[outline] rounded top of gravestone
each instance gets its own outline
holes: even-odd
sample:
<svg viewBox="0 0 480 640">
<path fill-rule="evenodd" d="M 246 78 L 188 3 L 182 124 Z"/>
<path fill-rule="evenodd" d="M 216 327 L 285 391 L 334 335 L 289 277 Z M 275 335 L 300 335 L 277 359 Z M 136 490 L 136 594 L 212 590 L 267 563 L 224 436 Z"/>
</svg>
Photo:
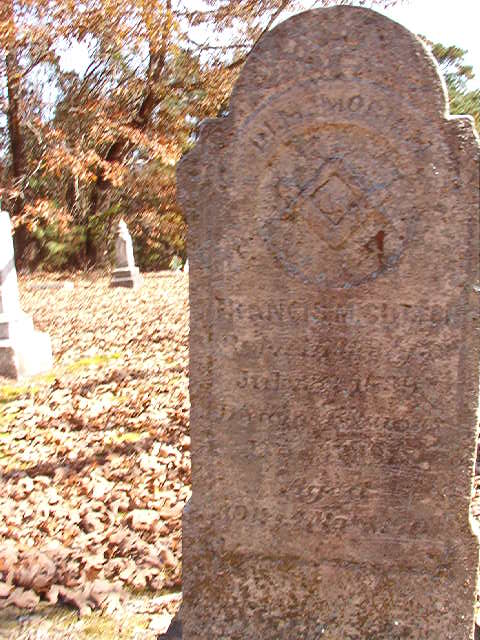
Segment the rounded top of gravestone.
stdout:
<svg viewBox="0 0 480 640">
<path fill-rule="evenodd" d="M 308 120 L 316 117 L 339 124 L 366 112 L 374 120 L 378 112 L 375 128 L 386 140 L 390 137 L 391 127 L 396 126 L 398 136 L 409 136 L 412 120 L 416 121 L 415 130 L 419 131 L 445 119 L 448 114 L 448 102 L 446 88 L 435 59 L 420 39 L 396 22 L 370 9 L 347 6 L 337 6 L 306 11 L 290 18 L 263 36 L 250 53 L 232 92 L 228 117 L 202 122 L 198 143 L 181 162 L 177 171 L 178 197 L 188 217 L 196 215 L 198 189 L 210 193 L 212 183 L 220 185 L 224 192 L 231 184 L 215 173 L 214 168 L 221 165 L 219 157 L 230 146 L 244 147 L 248 137 L 254 137 L 253 143 L 261 154 L 265 153 L 265 142 L 277 136 L 280 120 L 294 126 L 305 119 L 304 105 L 312 105 Z M 342 198 L 349 199 L 336 177 L 329 184 L 332 192 L 340 189 Z M 262 121 L 263 131 L 252 133 Z M 332 146 L 331 154 L 338 155 Z M 289 185 L 281 185 L 284 192 Z"/>
<path fill-rule="evenodd" d="M 202 123 L 199 141 L 179 166 L 177 175 L 178 197 L 188 219 L 192 235 L 202 250 L 202 258 L 207 264 L 209 248 L 235 237 L 248 225 L 252 259 L 258 260 L 263 251 L 293 280 L 316 288 L 350 289 L 378 279 L 398 268 L 415 235 L 418 221 L 429 207 L 428 188 L 441 178 L 436 159 L 445 155 L 445 147 L 458 133 L 461 146 L 472 135 L 469 121 L 449 119 L 445 86 L 433 56 L 416 36 L 390 19 L 371 10 L 356 7 L 338 6 L 297 14 L 263 36 L 252 50 L 233 90 L 228 117 Z M 215 224 L 201 225 L 207 218 Z"/>
<path fill-rule="evenodd" d="M 117 234 L 121 236 L 129 235 L 128 227 L 127 226 L 126 222 L 122 219 L 121 219 L 118 224 L 117 229 Z"/>
<path fill-rule="evenodd" d="M 261 38 L 250 54 L 236 84 L 231 97 L 231 110 L 235 118 L 242 118 L 257 108 L 259 104 L 280 91 L 296 91 L 301 94 L 303 85 L 307 90 L 309 83 L 356 82 L 366 83 L 373 82 L 399 94 L 407 93 L 413 106 L 426 112 L 444 115 L 447 102 L 445 86 L 434 58 L 420 39 L 400 24 L 370 9 L 346 6 L 336 6 L 303 12 L 285 21 Z"/>
</svg>

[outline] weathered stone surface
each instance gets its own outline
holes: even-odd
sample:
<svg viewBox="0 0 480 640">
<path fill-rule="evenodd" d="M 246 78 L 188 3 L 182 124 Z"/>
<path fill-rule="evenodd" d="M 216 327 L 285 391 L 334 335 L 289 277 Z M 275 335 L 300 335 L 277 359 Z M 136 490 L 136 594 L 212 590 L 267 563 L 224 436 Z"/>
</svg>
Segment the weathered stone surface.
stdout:
<svg viewBox="0 0 480 640">
<path fill-rule="evenodd" d="M 476 424 L 478 369 L 478 302 L 472 286 L 478 276 L 478 146 L 470 119 L 447 117 L 445 90 L 433 60 L 413 34 L 379 14 L 360 8 L 336 7 L 297 15 L 266 35 L 251 54 L 235 88 L 228 118 L 204 123 L 197 146 L 179 166 L 179 194 L 189 223 L 190 300 L 191 308 L 190 371 L 193 497 L 184 514 L 182 623 L 184 640 L 393 640 L 465 640 L 472 636 L 477 544 L 468 524 Z"/>
<path fill-rule="evenodd" d="M 32 319 L 22 311 L 20 307 L 17 278 L 14 260 L 14 251 L 11 230 L 11 225 L 8 213 L 0 211 L 0 376 L 15 378 L 36 374 L 48 370 L 52 365 L 52 355 L 50 339 L 48 335 L 34 330 Z"/>
<path fill-rule="evenodd" d="M 117 234 L 115 246 L 115 267 L 112 277 L 111 286 L 116 287 L 137 288 L 141 285 L 142 279 L 140 275 L 139 268 L 135 265 L 132 240 L 126 224 L 122 218 L 119 223 L 117 229 Z"/>
</svg>

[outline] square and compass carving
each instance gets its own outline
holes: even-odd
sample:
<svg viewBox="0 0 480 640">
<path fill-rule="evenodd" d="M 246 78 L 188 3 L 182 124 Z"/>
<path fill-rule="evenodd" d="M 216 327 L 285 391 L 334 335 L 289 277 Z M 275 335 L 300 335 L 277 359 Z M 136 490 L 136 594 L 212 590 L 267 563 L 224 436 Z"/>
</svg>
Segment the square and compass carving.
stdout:
<svg viewBox="0 0 480 640">
<path fill-rule="evenodd" d="M 387 218 L 377 210 L 370 207 L 366 197 L 360 188 L 356 186 L 342 160 L 332 159 L 325 162 L 315 176 L 299 188 L 290 180 L 279 180 L 278 191 L 285 207 L 282 215 L 284 219 L 293 221 L 297 216 L 302 216 L 307 223 L 311 231 L 324 241 L 333 250 L 340 249 L 365 218 L 375 220 L 383 234 L 385 228 L 389 226 Z M 383 259 L 379 254 L 380 265 Z"/>
<path fill-rule="evenodd" d="M 395 264 L 399 256 L 398 249 L 402 246 L 405 236 L 402 229 L 391 223 L 384 210 L 384 198 L 378 190 L 372 203 L 369 197 L 369 182 L 341 158 L 332 157 L 324 160 L 316 171 L 303 170 L 303 180 L 296 175 L 283 176 L 276 182 L 276 217 L 267 221 L 271 245 L 276 257 L 290 273 L 325 286 L 347 286 L 357 284 L 367 278 L 376 276 L 390 266 Z M 311 252 L 308 264 L 299 260 L 300 250 L 295 251 L 297 239 L 300 244 L 314 242 L 316 246 Z M 329 264 L 333 273 L 333 279 L 321 269 L 320 263 Z M 281 237 L 289 242 L 277 242 Z"/>
</svg>

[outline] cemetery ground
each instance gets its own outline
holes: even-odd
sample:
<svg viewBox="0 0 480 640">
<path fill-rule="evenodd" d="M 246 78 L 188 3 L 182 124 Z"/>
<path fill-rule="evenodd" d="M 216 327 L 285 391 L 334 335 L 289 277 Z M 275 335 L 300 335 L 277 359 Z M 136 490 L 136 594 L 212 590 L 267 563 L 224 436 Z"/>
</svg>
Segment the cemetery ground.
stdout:
<svg viewBox="0 0 480 640">
<path fill-rule="evenodd" d="M 52 372 L 19 382 L 0 378 L 0 639 L 128 638 L 150 640 L 163 631 L 179 604 L 181 585 L 181 513 L 190 493 L 188 366 L 188 277 L 179 272 L 145 274 L 143 286 L 137 291 L 109 287 L 110 276 L 96 273 L 68 276 L 74 283 L 73 289 L 61 287 L 64 277 L 51 274 L 19 278 L 22 308 L 34 317 L 35 326 L 51 335 L 55 362 Z"/>
<path fill-rule="evenodd" d="M 51 372 L 24 381 L 0 380 L 0 639 L 30 640 L 111 639 L 152 640 L 165 629 L 181 599 L 181 511 L 190 494 L 188 370 L 188 278 L 180 273 L 145 274 L 143 286 L 137 291 L 109 287 L 110 276 L 95 273 L 72 276 L 73 290 L 61 286 L 66 276 L 48 274 L 19 278 L 22 308 L 33 317 L 37 328 L 51 335 L 56 365 Z M 474 505 L 474 514 L 480 514 L 480 503 Z"/>
</svg>

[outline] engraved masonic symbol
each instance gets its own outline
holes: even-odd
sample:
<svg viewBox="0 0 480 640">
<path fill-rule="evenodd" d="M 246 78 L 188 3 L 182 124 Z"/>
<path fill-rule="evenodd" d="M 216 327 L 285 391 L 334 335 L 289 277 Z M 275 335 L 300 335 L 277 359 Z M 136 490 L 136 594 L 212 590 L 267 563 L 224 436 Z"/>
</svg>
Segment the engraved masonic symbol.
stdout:
<svg viewBox="0 0 480 640">
<path fill-rule="evenodd" d="M 300 216 L 305 220 L 312 233 L 322 239 L 332 250 L 339 250 L 345 247 L 350 237 L 361 227 L 378 226 L 385 228 L 390 223 L 377 209 L 370 206 L 364 193 L 356 184 L 356 180 L 346 168 L 342 160 L 333 158 L 326 161 L 311 179 L 300 189 L 291 178 L 280 179 L 277 189 L 282 201 L 282 219 L 293 221 Z"/>
</svg>

